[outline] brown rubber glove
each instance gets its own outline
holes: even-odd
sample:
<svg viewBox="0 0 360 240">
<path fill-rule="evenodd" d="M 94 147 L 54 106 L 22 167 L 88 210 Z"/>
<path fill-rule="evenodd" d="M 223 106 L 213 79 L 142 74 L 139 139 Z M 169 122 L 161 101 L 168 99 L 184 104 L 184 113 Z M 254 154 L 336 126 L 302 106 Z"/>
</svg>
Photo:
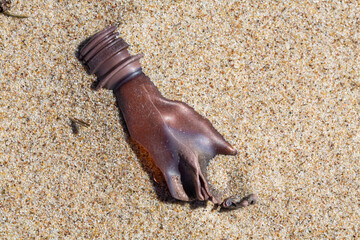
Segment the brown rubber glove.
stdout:
<svg viewBox="0 0 360 240">
<path fill-rule="evenodd" d="M 152 82 L 141 70 L 139 60 L 142 55 L 131 56 L 127 50 L 128 45 L 114 32 L 115 27 L 109 27 L 93 36 L 79 51 L 79 57 L 91 74 L 95 73 L 98 77 L 99 83 L 97 88 L 103 87 L 114 90 L 117 99 L 131 137 L 148 151 L 163 174 L 172 196 L 177 199 L 185 201 L 196 200 L 210 200 L 216 204 L 220 204 L 224 208 L 234 208 L 247 206 L 256 202 L 256 196 L 252 194 L 244 198 L 231 197 L 222 201 L 221 196 L 216 196 L 209 187 L 206 178 L 206 168 L 208 161 L 218 154 L 235 155 L 236 151 L 218 132 L 207 119 L 198 114 L 195 110 L 184 103 L 165 99 Z"/>
</svg>

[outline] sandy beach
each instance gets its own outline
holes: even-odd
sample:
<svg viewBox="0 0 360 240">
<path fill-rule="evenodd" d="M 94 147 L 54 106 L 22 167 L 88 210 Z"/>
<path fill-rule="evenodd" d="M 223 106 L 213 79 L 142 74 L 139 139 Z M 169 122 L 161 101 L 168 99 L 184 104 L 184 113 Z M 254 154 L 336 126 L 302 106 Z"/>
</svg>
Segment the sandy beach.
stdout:
<svg viewBox="0 0 360 240">
<path fill-rule="evenodd" d="M 141 0 L 126 1 L 20 0 L 13 1 L 10 12 L 30 16 L 22 19 L 0 15 L 0 239 L 360 239 L 360 6 L 358 1 L 177 1 Z M 112 92 L 104 89 L 95 92 L 92 86 L 97 77 L 88 75 L 76 55 L 80 44 L 93 34 L 113 24 L 117 24 L 120 35 L 130 45 L 129 50 L 132 54 L 144 53 L 141 63 L 145 74 L 149 76 L 166 98 L 183 101 L 209 120 L 214 126 L 238 151 L 237 156 L 216 156 L 208 167 L 210 184 L 226 195 L 256 193 L 260 197 L 257 205 L 221 213 L 212 202 L 180 202 L 172 198 L 164 182 L 155 180 L 160 174 L 148 154 L 129 137 Z M 69 118 L 78 118 L 90 126 L 77 125 L 76 132 Z"/>
</svg>

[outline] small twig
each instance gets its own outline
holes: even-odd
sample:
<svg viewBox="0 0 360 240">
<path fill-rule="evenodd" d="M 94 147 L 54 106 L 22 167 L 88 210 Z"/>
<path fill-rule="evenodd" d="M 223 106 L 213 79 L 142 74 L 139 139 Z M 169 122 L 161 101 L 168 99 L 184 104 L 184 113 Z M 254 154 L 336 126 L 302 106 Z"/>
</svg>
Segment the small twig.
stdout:
<svg viewBox="0 0 360 240">
<path fill-rule="evenodd" d="M 90 125 L 90 124 L 83 121 L 79 119 L 75 118 L 73 118 L 69 117 L 71 123 L 71 127 L 74 134 L 77 135 L 79 133 L 79 129 L 78 125 L 85 127 L 89 127 Z"/>
<path fill-rule="evenodd" d="M 9 11 L 11 7 L 11 0 L 0 0 L 0 13 L 4 14 L 5 15 L 10 17 L 21 18 L 28 18 L 28 16 L 13 14 L 9 12 Z"/>
<path fill-rule="evenodd" d="M 79 119 L 75 118 L 73 118 L 69 117 L 70 120 L 80 125 L 85 127 L 89 127 L 90 125 L 90 124 Z"/>
<path fill-rule="evenodd" d="M 13 14 L 6 11 L 2 12 L 3 14 L 10 17 L 21 18 L 27 18 L 30 16 L 21 15 Z"/>
</svg>

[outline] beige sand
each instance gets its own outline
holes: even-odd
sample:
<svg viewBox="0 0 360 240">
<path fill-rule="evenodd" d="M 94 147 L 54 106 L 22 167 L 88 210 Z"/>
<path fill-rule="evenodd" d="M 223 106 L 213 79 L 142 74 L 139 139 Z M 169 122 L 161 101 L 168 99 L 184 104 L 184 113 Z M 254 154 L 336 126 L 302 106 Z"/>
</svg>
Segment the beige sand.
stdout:
<svg viewBox="0 0 360 240">
<path fill-rule="evenodd" d="M 12 12 L 32 16 L 26 20 L 0 16 L 0 239 L 54 238 L 153 239 L 262 239 L 278 238 L 287 239 L 358 239 L 360 228 L 360 73 L 360 7 L 358 1 L 307 1 L 280 3 L 273 1 L 76 1 L 14 0 Z M 104 90 L 97 92 L 90 89 L 95 76 L 88 76 L 75 55 L 78 45 L 89 36 L 109 25 L 119 22 L 119 33 L 131 46 L 132 53 L 144 52 L 143 69 L 167 98 L 184 101 L 208 118 L 214 125 L 240 152 L 236 157 L 216 157 L 209 167 L 212 184 L 228 194 L 257 192 L 260 198 L 259 205 L 230 212 L 218 212 L 212 203 L 182 204 L 172 199 L 163 183 L 154 183 L 153 167 L 143 152 L 126 136 L 112 92 Z M 68 117 L 75 117 L 90 123 L 90 128 L 80 127 L 78 136 L 73 134 Z"/>
</svg>

